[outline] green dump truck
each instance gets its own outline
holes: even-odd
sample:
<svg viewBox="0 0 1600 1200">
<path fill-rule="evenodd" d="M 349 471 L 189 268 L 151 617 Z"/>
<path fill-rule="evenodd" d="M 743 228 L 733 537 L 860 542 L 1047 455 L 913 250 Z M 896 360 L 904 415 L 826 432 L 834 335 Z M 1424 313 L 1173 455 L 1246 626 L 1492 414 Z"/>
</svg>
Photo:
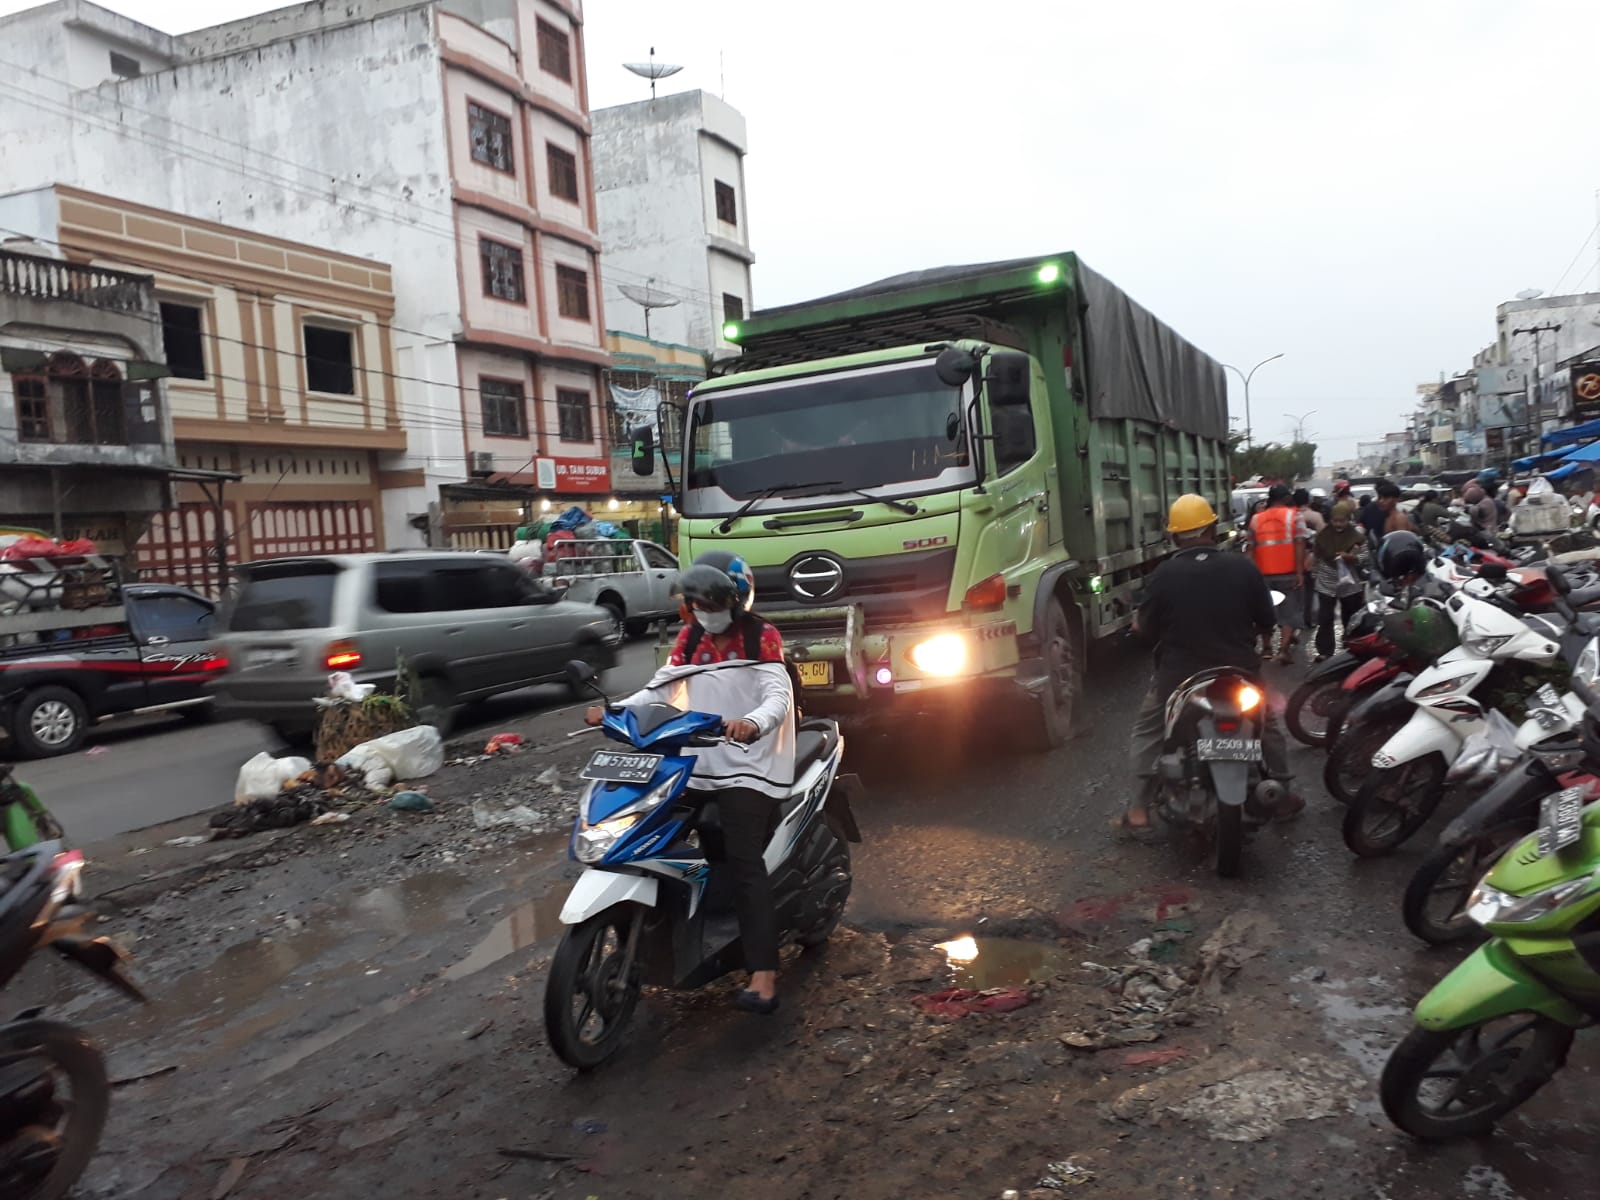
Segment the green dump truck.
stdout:
<svg viewBox="0 0 1600 1200">
<path fill-rule="evenodd" d="M 850 717 L 946 707 L 1006 715 L 1034 745 L 1050 747 L 1069 737 L 1080 703 L 1086 646 L 1129 625 L 1142 579 L 1168 551 L 1164 514 L 1176 495 L 1198 491 L 1224 513 L 1228 495 L 1226 390 L 1223 369 L 1070 253 L 1032 259 L 916 272 L 801 304 L 761 311 L 725 331 L 744 353 L 694 389 L 682 417 L 680 558 L 687 563 L 711 548 L 738 552 L 755 570 L 758 610 L 780 627 L 799 671 L 806 711 Z M 635 469 L 654 470 L 655 433 L 640 429 L 635 440 Z"/>
</svg>

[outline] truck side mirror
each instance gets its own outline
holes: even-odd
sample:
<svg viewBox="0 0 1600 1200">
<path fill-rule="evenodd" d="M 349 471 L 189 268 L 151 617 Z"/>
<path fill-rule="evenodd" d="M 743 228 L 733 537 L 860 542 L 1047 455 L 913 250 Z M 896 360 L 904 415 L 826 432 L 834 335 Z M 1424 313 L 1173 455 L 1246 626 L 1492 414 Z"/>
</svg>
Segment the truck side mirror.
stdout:
<svg viewBox="0 0 1600 1200">
<path fill-rule="evenodd" d="M 634 474 L 638 476 L 652 476 L 656 471 L 656 446 L 654 429 L 649 426 L 640 426 L 631 431 L 630 438 L 632 443 L 631 463 Z"/>
<path fill-rule="evenodd" d="M 977 369 L 977 360 L 971 352 L 955 347 L 948 347 L 939 353 L 935 361 L 935 370 L 941 382 L 952 387 L 960 387 L 970 379 Z"/>
<path fill-rule="evenodd" d="M 988 359 L 988 369 L 985 379 L 986 392 L 991 409 L 1028 406 L 1031 398 L 1031 364 L 1027 355 L 1016 351 L 1000 350 L 991 353 Z"/>
</svg>

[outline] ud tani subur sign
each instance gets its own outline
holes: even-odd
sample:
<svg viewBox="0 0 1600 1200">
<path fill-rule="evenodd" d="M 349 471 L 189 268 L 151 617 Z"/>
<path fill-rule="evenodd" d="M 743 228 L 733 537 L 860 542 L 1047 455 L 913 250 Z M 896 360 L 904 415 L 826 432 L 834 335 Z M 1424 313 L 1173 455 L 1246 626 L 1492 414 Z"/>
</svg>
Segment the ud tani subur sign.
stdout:
<svg viewBox="0 0 1600 1200">
<path fill-rule="evenodd" d="M 611 489 L 609 462 L 602 459 L 539 458 L 536 461 L 536 482 L 540 490 L 558 493 L 608 493 Z"/>
</svg>

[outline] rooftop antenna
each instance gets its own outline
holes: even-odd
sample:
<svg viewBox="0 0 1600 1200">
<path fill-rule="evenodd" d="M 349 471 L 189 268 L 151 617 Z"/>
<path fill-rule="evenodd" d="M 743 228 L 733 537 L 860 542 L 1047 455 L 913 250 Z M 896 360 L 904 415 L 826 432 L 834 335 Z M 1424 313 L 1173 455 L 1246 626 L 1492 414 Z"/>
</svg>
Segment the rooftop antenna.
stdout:
<svg viewBox="0 0 1600 1200">
<path fill-rule="evenodd" d="M 650 80 L 652 101 L 656 98 L 656 81 L 676 74 L 684 68 L 680 65 L 655 62 L 655 49 L 652 45 L 649 52 L 649 61 L 643 63 L 633 62 L 623 64 L 626 69 L 635 74 Z"/>
<path fill-rule="evenodd" d="M 680 298 L 653 287 L 654 277 L 651 277 L 646 285 L 624 284 L 619 285 L 619 291 L 628 299 L 640 305 L 643 310 L 644 322 L 644 336 L 648 339 L 650 335 L 650 314 L 652 309 L 676 306 L 681 302 Z"/>
</svg>

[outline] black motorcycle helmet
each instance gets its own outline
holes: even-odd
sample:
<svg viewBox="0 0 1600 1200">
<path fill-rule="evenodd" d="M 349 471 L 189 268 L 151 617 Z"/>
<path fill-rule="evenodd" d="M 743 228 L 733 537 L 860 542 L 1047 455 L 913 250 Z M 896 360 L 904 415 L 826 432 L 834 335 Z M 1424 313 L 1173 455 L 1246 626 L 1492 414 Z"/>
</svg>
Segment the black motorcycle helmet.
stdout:
<svg viewBox="0 0 1600 1200">
<path fill-rule="evenodd" d="M 1386 534 L 1380 544 L 1377 557 L 1377 564 L 1380 572 L 1386 579 L 1397 580 L 1418 575 L 1425 570 L 1429 555 L 1424 543 L 1419 536 L 1411 532 L 1402 530 Z"/>
<path fill-rule="evenodd" d="M 740 606 L 738 589 L 732 576 L 725 570 L 713 565 L 697 562 L 681 572 L 674 588 L 674 594 L 682 599 L 685 607 L 697 605 L 712 611 L 724 610 L 733 611 Z"/>
<path fill-rule="evenodd" d="M 747 611 L 752 610 L 754 603 L 754 573 L 742 557 L 729 550 L 711 550 L 703 553 L 694 560 L 693 567 L 707 566 L 721 571 L 729 577 L 733 584 L 741 607 Z"/>
</svg>

